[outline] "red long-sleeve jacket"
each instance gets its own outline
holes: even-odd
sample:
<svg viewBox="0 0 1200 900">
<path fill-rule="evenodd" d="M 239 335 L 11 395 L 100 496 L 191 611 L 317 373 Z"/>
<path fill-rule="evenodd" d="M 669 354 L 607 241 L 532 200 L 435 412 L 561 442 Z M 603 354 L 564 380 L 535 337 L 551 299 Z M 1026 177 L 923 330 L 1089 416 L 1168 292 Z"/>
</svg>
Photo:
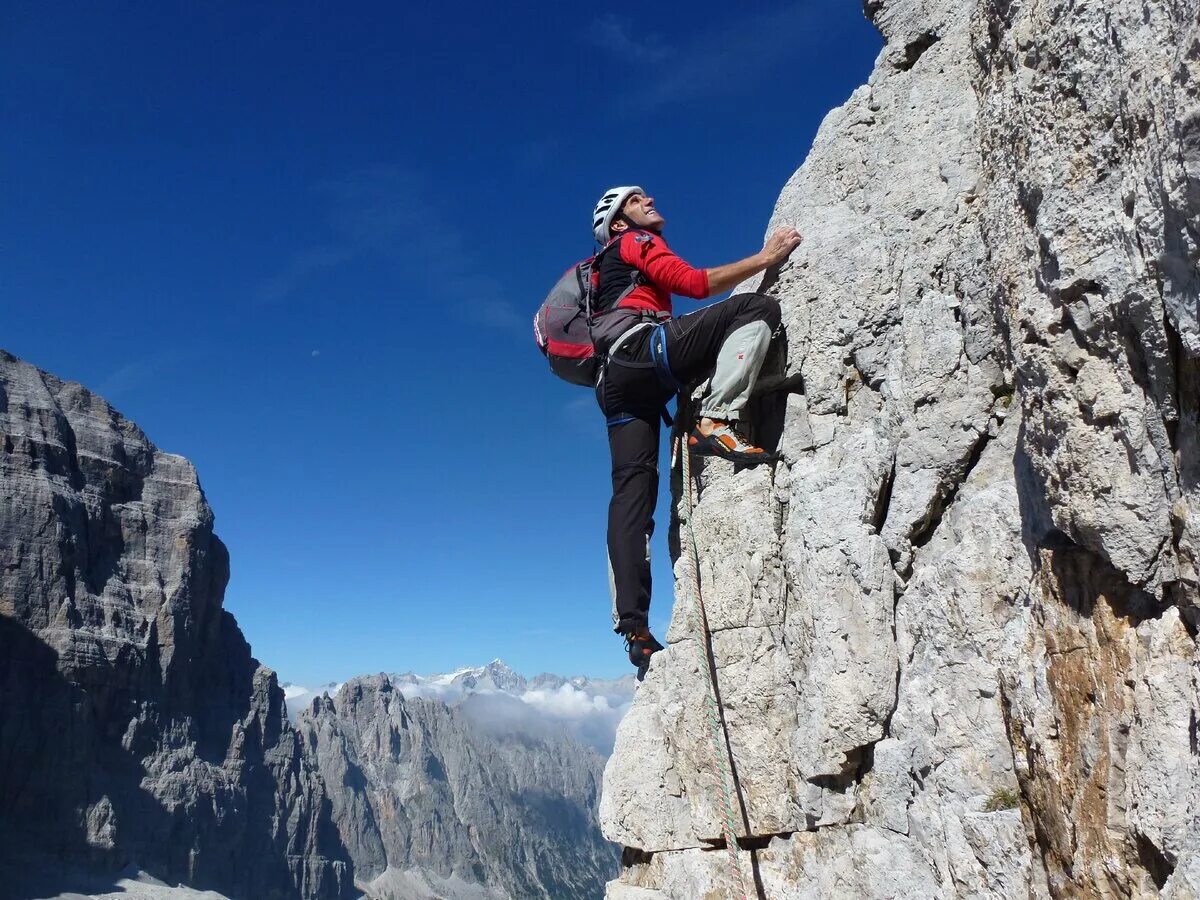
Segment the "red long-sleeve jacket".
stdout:
<svg viewBox="0 0 1200 900">
<path fill-rule="evenodd" d="M 598 307 L 606 308 L 636 280 L 636 286 L 617 304 L 615 308 L 642 309 L 655 312 L 672 313 L 671 294 L 677 294 L 697 299 L 707 298 L 711 293 L 707 271 L 693 267 L 679 257 L 671 250 L 662 236 L 648 231 L 627 231 L 612 240 L 619 245 L 611 247 L 600 262 Z"/>
</svg>

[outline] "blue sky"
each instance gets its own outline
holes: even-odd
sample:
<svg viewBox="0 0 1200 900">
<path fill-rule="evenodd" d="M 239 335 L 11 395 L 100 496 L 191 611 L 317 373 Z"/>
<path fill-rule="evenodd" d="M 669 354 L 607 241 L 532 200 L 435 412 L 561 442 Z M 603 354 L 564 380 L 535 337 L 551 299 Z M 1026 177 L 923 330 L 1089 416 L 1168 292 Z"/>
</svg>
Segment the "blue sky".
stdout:
<svg viewBox="0 0 1200 900">
<path fill-rule="evenodd" d="M 881 41 L 854 1 L 581 5 L 164 2 L 151 4 L 9 2 L 0 25 L 0 195 L 0 292 L 5 317 L 0 347 L 104 395 L 164 449 L 194 461 L 233 563 L 226 600 L 261 660 L 289 679 L 310 684 L 366 672 L 447 670 L 500 656 L 520 671 L 618 675 L 629 668 L 610 629 L 603 537 L 609 483 L 603 421 L 589 392 L 552 379 L 531 341 L 529 318 L 562 269 L 591 252 L 590 212 L 610 184 L 641 183 L 657 198 L 673 248 L 698 266 L 718 265 L 757 251 L 778 190 L 803 160 L 822 117 L 866 78 Z M 671 601 L 664 498 L 660 503 L 653 625 L 664 631 Z"/>
</svg>

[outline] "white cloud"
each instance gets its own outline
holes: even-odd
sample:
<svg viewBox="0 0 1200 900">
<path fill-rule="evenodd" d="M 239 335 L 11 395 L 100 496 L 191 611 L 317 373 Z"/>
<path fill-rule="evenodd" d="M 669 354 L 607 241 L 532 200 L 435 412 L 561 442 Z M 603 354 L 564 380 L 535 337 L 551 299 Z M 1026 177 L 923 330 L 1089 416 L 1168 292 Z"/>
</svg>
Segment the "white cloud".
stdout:
<svg viewBox="0 0 1200 900">
<path fill-rule="evenodd" d="M 488 667 L 468 667 L 446 674 L 423 676 L 409 674 L 389 676 L 395 688 L 407 699 L 419 698 L 441 702 L 459 708 L 481 727 L 504 734 L 517 732 L 535 736 L 565 730 L 581 742 L 605 754 L 611 753 L 617 726 L 632 702 L 633 686 L 631 677 L 614 681 L 564 680 L 554 677 L 534 679 L 540 686 L 533 687 L 497 660 Z M 330 684 L 315 690 L 284 683 L 289 714 L 293 717 L 310 705 L 313 698 L 325 691 L 334 697 L 341 684 Z"/>
<path fill-rule="evenodd" d="M 260 284 L 257 298 L 260 304 L 268 304 L 285 300 L 292 294 L 312 275 L 323 270 L 335 267 L 351 259 L 356 254 L 352 248 L 345 246 L 330 246 L 309 248 L 295 254 L 284 270 Z"/>
<path fill-rule="evenodd" d="M 199 348 L 183 349 L 177 346 L 163 348 L 147 356 L 125 362 L 109 373 L 95 388 L 95 393 L 112 403 L 122 396 L 139 389 L 146 384 L 162 377 L 164 373 L 186 363 L 205 359 L 204 354 Z"/>
<path fill-rule="evenodd" d="M 596 46 L 606 51 L 621 61 L 637 66 L 660 64 L 674 55 L 655 35 L 638 30 L 631 20 L 608 13 L 594 22 L 587 33 L 588 40 Z"/>
<path fill-rule="evenodd" d="M 419 698 L 438 700 L 449 704 L 461 700 L 464 694 L 461 688 L 455 685 L 431 683 L 424 683 L 420 684 L 400 684 L 396 686 L 406 699 Z"/>
<path fill-rule="evenodd" d="M 647 112 L 667 104 L 745 93 L 788 59 L 799 59 L 815 40 L 836 40 L 826 24 L 835 0 L 802 0 L 750 15 L 741 15 L 716 22 L 684 44 L 668 49 L 651 34 L 635 32 L 624 21 L 608 16 L 595 22 L 590 40 L 609 51 L 615 61 L 632 67 L 623 101 L 634 109 Z"/>
<path fill-rule="evenodd" d="M 615 711 L 605 696 L 590 696 L 585 692 L 567 684 L 555 690 L 536 689 L 527 691 L 519 697 L 524 703 L 553 715 L 565 718 L 575 718 L 592 715 L 611 716 Z"/>
<path fill-rule="evenodd" d="M 437 291 L 447 300 L 451 312 L 462 321 L 524 337 L 529 330 L 529 318 L 507 299 L 505 288 L 486 268 L 473 251 L 470 238 L 458 223 L 447 218 L 430 180 L 417 170 L 396 165 L 376 165 L 318 184 L 314 190 L 326 202 L 329 227 L 335 240 L 298 252 L 283 271 L 265 281 L 259 288 L 259 302 L 280 302 L 296 292 L 314 273 L 373 255 L 398 263 L 420 283 L 409 288 L 421 292 Z"/>
<path fill-rule="evenodd" d="M 294 720 L 300 713 L 308 708 L 314 699 L 324 694 L 334 696 L 341 687 L 342 683 L 329 683 L 315 689 L 311 689 L 300 685 L 286 682 L 281 684 L 285 697 L 285 704 L 289 718 Z"/>
<path fill-rule="evenodd" d="M 151 362 L 144 360 L 139 360 L 124 364 L 116 369 L 100 382 L 96 389 L 96 393 L 100 396 L 111 402 L 120 395 L 143 384 L 151 378 L 154 372 L 154 366 Z"/>
<path fill-rule="evenodd" d="M 519 698 L 527 705 L 566 725 L 579 740 L 606 754 L 612 751 L 617 727 L 632 702 L 632 694 L 626 698 L 611 698 L 600 695 L 594 696 L 567 684 L 553 690 L 535 689 L 527 691 Z"/>
</svg>

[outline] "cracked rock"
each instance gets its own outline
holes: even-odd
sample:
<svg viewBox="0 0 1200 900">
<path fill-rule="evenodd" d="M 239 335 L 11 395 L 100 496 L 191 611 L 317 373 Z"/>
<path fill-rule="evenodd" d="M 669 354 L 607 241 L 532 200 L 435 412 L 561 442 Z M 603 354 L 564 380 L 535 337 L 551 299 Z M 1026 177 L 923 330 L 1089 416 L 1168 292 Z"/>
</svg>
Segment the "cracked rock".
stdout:
<svg viewBox="0 0 1200 900">
<path fill-rule="evenodd" d="M 784 188 L 769 226 L 794 224 L 806 239 L 773 286 L 787 327 L 786 398 L 758 403 L 783 456 L 774 473 L 708 462 L 698 474 L 694 532 L 732 763 L 742 865 L 751 895 L 779 897 L 1197 897 L 1200 787 L 1197 757 L 1197 548 L 1189 510 L 1200 481 L 1200 328 L 1197 324 L 1200 199 L 1200 11 L 1194 1 L 1024 4 L 873 0 L 865 8 L 887 42 L 869 82 L 825 118 L 809 157 Z M 636 850 L 608 897 L 723 897 L 730 886 L 718 815 L 721 796 L 691 585 L 678 583 L 668 651 L 656 657 L 608 760 L 601 810 L 606 835 Z"/>
</svg>

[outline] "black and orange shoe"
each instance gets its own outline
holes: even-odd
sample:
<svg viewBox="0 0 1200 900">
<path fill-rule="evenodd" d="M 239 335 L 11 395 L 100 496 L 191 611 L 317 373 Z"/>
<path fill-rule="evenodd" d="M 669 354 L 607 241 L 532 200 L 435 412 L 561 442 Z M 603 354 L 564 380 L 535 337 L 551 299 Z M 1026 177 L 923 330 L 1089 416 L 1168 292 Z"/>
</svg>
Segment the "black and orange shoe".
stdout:
<svg viewBox="0 0 1200 900">
<path fill-rule="evenodd" d="M 637 676 L 638 682 L 643 680 L 649 665 L 651 656 L 665 647 L 652 635 L 646 625 L 639 625 L 624 633 L 625 645 L 631 663 L 638 669 Z"/>
<path fill-rule="evenodd" d="M 777 461 L 778 457 L 754 445 L 736 430 L 733 423 L 717 421 L 712 431 L 707 435 L 702 434 L 697 423 L 692 427 L 688 440 L 689 451 L 697 455 L 719 457 L 733 462 L 752 465 Z"/>
</svg>

